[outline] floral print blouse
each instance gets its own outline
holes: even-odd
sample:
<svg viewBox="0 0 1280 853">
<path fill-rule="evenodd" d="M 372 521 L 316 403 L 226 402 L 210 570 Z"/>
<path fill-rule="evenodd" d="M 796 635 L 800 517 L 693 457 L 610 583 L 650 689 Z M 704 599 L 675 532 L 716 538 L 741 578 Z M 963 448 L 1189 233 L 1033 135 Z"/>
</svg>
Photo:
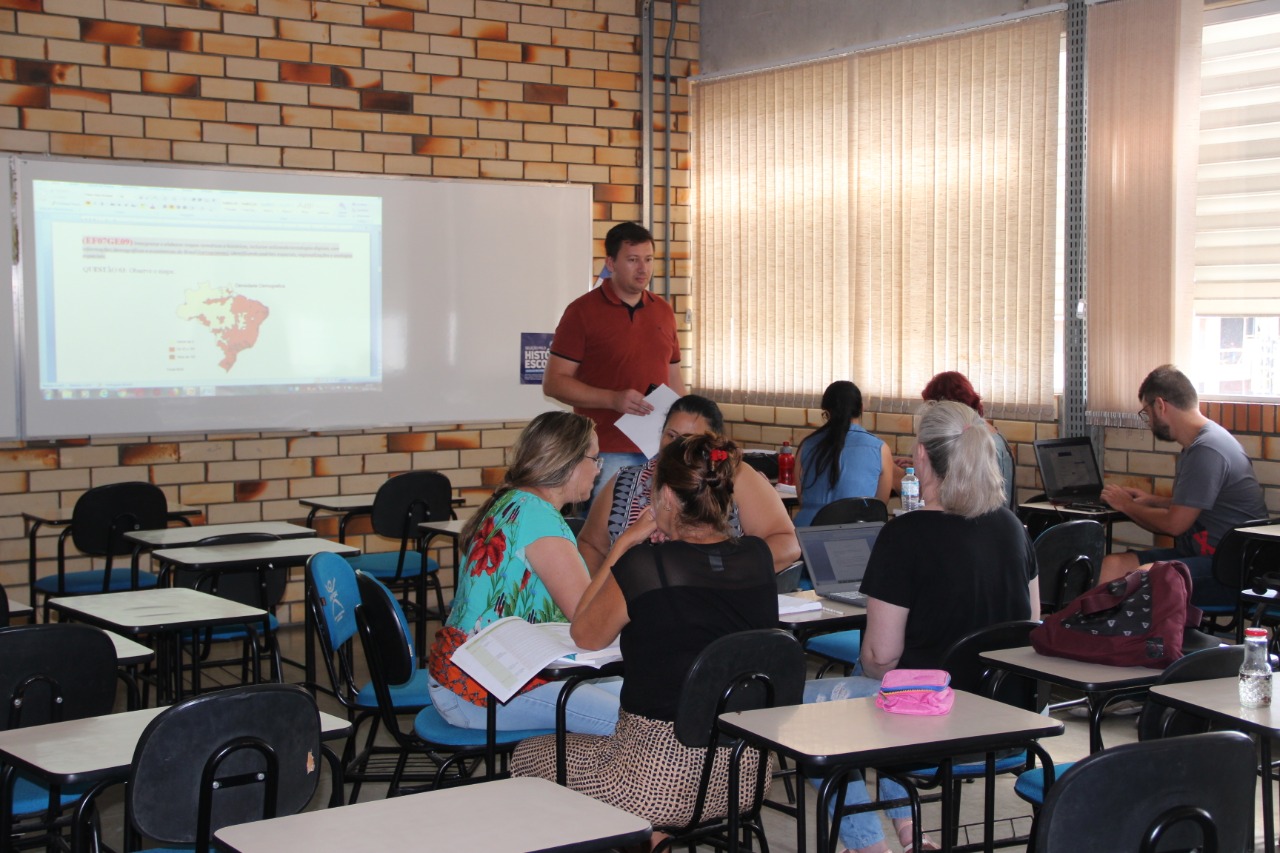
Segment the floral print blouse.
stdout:
<svg viewBox="0 0 1280 853">
<path fill-rule="evenodd" d="M 487 700 L 487 691 L 452 663 L 452 653 L 472 635 L 498 619 L 514 615 L 532 623 L 568 621 L 526 559 L 526 548 L 539 539 L 554 536 L 576 542 L 560 511 L 539 496 L 514 488 L 497 500 L 481 523 L 470 543 L 457 582 L 456 595 L 450 617 L 437 635 L 428 659 L 431 678 L 476 705 L 483 706 Z M 535 678 L 519 692 L 524 692 L 546 682 Z M 584 562 L 581 569 L 585 578 L 589 574 Z"/>
</svg>

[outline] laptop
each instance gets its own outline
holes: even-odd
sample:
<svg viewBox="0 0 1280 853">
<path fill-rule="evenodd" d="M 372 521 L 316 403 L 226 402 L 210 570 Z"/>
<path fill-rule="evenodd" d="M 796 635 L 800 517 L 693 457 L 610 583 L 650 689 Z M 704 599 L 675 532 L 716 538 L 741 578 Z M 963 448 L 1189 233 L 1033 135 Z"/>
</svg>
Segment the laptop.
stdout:
<svg viewBox="0 0 1280 853">
<path fill-rule="evenodd" d="M 1087 436 L 1038 440 L 1034 442 L 1034 449 L 1047 499 L 1054 504 L 1064 504 L 1073 509 L 1103 512 L 1111 511 L 1110 507 L 1101 502 L 1100 495 L 1103 485 L 1091 439 Z"/>
<path fill-rule="evenodd" d="M 796 529 L 807 572 L 817 594 L 828 599 L 861 606 L 865 605 L 867 599 L 859 591 L 875 540 L 885 523 L 876 521 L 804 527 Z"/>
</svg>

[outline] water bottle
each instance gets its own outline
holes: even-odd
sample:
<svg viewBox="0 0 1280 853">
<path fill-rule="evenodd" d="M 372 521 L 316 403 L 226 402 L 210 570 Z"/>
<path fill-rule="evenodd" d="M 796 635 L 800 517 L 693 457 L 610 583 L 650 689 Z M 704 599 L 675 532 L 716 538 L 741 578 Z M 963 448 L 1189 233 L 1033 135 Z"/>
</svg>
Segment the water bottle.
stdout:
<svg viewBox="0 0 1280 853">
<path fill-rule="evenodd" d="M 789 441 L 784 441 L 778 456 L 778 483 L 782 485 L 795 485 L 795 478 L 794 473 L 795 459 L 793 449 Z"/>
<path fill-rule="evenodd" d="M 900 493 L 902 511 L 907 512 L 919 509 L 922 505 L 919 488 L 919 480 L 915 475 L 913 467 L 907 467 L 905 476 L 901 480 Z"/>
<path fill-rule="evenodd" d="M 1266 628 L 1250 628 L 1245 630 L 1245 657 L 1239 672 L 1239 693 L 1240 703 L 1243 708 L 1264 708 L 1271 706 L 1272 688 L 1272 671 L 1268 656 Z"/>
</svg>

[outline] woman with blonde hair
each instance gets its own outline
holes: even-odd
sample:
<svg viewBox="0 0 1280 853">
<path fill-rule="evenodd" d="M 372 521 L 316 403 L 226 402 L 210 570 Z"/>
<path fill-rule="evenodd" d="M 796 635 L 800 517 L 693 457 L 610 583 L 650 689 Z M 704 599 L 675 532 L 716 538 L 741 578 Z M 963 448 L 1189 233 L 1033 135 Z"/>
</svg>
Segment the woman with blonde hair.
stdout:
<svg viewBox="0 0 1280 853">
<path fill-rule="evenodd" d="M 587 499 L 600 469 L 599 451 L 593 423 L 587 417 L 559 410 L 537 416 L 522 432 L 513 448 L 512 461 L 502 484 L 465 527 L 462 535 L 466 556 L 459 571 L 453 610 L 430 650 L 428 691 L 437 710 L 452 725 L 475 729 L 486 728 L 487 692 L 451 662 L 454 651 L 468 638 L 498 619 L 513 615 L 534 623 L 571 620 L 591 579 L 560 507 Z M 562 684 L 535 679 L 508 702 L 498 707 L 497 726 L 501 730 L 555 728 L 555 705 Z M 570 697 L 567 721 L 569 730 L 602 735 L 614 731 L 618 706 L 616 679 L 581 685 Z"/>
<path fill-rule="evenodd" d="M 867 623 L 861 647 L 861 675 L 808 681 L 805 702 L 875 696 L 885 673 L 894 668 L 939 668 L 950 645 L 973 631 L 1002 622 L 1034 618 L 1039 612 L 1038 574 L 1033 547 L 1021 523 L 1005 504 L 1002 479 L 988 425 L 975 410 L 959 402 L 927 402 L 921 413 L 913 459 L 925 503 L 924 510 L 907 513 L 886 525 L 875 542 L 860 591 L 867 595 Z M 848 848 L 859 853 L 883 853 L 888 850 L 875 812 L 845 816 L 839 834 Z M 887 810 L 904 846 L 913 832 L 909 808 Z M 870 802 L 865 786 L 855 782 L 848 787 L 847 804 Z M 897 784 L 885 780 L 881 787 L 883 800 L 906 795 Z M 926 837 L 924 849 L 937 849 Z"/>
</svg>

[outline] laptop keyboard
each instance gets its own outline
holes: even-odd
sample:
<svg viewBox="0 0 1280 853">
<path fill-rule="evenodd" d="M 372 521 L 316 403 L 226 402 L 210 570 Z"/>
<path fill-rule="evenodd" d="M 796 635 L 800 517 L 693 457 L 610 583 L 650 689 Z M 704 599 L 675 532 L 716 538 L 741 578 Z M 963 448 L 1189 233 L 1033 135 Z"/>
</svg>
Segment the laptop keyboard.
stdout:
<svg viewBox="0 0 1280 853">
<path fill-rule="evenodd" d="M 866 596 L 859 592 L 829 592 L 827 593 L 820 593 L 820 596 L 832 600 L 856 606 L 864 606 L 866 603 Z"/>
</svg>

